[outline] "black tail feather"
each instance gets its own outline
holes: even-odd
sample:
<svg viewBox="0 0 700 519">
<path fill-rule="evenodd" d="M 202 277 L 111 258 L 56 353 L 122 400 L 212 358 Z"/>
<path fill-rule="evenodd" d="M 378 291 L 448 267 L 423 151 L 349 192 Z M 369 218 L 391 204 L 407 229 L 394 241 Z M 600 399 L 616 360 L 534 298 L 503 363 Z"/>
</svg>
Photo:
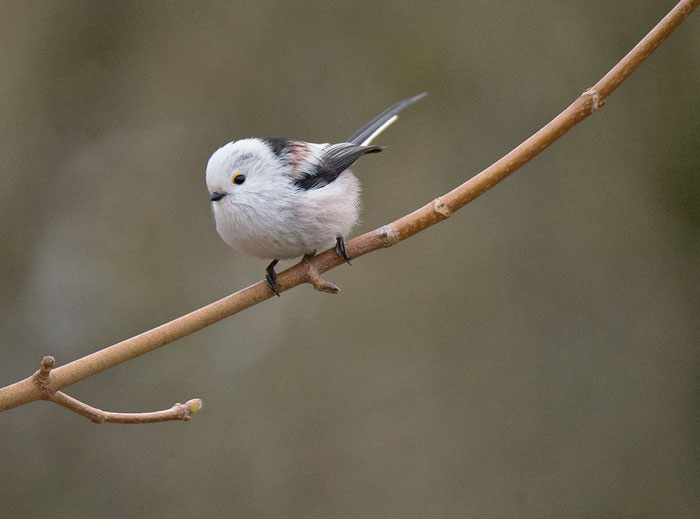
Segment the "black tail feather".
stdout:
<svg viewBox="0 0 700 519">
<path fill-rule="evenodd" d="M 401 101 L 392 106 L 373 119 L 361 128 L 350 137 L 347 142 L 355 144 L 362 144 L 393 117 L 409 105 L 417 101 L 427 95 L 427 91 L 412 97 Z"/>
</svg>

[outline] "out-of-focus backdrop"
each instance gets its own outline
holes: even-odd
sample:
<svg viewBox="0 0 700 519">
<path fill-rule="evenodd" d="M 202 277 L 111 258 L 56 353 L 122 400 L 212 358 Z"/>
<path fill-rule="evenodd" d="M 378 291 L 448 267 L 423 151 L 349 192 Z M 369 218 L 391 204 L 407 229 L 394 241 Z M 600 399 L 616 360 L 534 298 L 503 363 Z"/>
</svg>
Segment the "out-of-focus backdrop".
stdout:
<svg viewBox="0 0 700 519">
<path fill-rule="evenodd" d="M 200 396 L 205 408 L 191 421 L 142 426 L 96 425 L 55 405 L 36 403 L 0 414 L 0 501 L 4 517 L 692 517 L 700 511 L 698 450 L 700 103 L 700 14 L 692 15 L 598 112 L 513 176 L 441 224 L 389 250 L 371 254 L 325 275 L 343 291 L 332 297 L 302 286 L 141 358 L 70 387 L 66 392 L 108 411 L 148 411 Z M 600 78 L 674 5 L 674 1 L 611 1 L 595 5 L 574 0 L 434 2 L 2 2 L 0 20 L 0 241 L 0 386 L 26 377 L 47 353 L 65 363 L 202 306 L 261 279 L 266 262 L 234 253 L 216 235 L 203 176 L 209 154 L 232 138 L 278 134 L 319 142 L 341 140 L 398 99 L 427 90 L 431 95 L 408 109 L 379 140 L 386 152 L 360 160 L 353 169 L 364 185 L 364 211 L 357 234 L 383 225 L 462 183 L 533 133 Z"/>
</svg>

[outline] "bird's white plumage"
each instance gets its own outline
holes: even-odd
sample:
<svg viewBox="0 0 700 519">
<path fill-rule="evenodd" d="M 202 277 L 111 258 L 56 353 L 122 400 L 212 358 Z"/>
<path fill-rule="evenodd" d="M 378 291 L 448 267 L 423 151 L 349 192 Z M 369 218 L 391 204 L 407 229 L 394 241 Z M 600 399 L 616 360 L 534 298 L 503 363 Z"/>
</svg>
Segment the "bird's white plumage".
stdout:
<svg viewBox="0 0 700 519">
<path fill-rule="evenodd" d="M 339 236 L 346 237 L 357 221 L 359 213 L 359 182 L 349 170 L 344 171 L 336 180 L 320 189 L 301 190 L 295 185 L 289 173 L 291 167 L 274 154 L 266 144 L 256 139 L 244 139 L 226 145 L 215 152 L 210 159 L 206 171 L 207 186 L 210 192 L 228 192 L 224 198 L 212 204 L 218 233 L 228 245 L 247 254 L 266 259 L 290 259 L 331 247 Z M 245 184 L 233 185 L 232 178 L 238 172 L 246 175 Z M 325 145 L 312 145 L 312 150 L 321 150 Z"/>
</svg>

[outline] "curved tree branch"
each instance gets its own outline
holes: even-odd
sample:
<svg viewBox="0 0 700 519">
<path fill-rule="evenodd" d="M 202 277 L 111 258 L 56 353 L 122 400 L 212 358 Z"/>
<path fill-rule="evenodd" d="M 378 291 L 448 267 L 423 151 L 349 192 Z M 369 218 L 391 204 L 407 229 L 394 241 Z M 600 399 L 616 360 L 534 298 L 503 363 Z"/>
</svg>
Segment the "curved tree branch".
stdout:
<svg viewBox="0 0 700 519">
<path fill-rule="evenodd" d="M 389 247 L 441 221 L 498 183 L 532 159 L 577 124 L 603 105 L 606 98 L 700 5 L 700 0 L 682 0 L 612 69 L 599 81 L 544 127 L 494 164 L 455 189 L 396 221 L 347 242 L 348 253 L 355 258 L 381 248 Z M 41 398 L 48 393 L 55 396 L 63 388 L 183 337 L 268 299 L 274 295 L 265 282 L 261 281 L 231 295 L 163 325 L 52 370 L 50 377 L 39 385 L 35 375 L 0 390 L 0 412 Z M 278 274 L 281 292 L 303 283 L 319 284 L 320 274 L 340 265 L 344 261 L 331 250 L 306 260 Z"/>
</svg>

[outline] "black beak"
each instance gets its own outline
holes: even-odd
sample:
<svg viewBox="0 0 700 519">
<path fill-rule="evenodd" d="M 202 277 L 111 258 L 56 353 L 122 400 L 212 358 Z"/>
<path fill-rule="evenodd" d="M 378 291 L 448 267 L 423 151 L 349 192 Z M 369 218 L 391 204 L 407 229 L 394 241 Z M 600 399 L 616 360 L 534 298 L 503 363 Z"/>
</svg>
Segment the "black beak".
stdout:
<svg viewBox="0 0 700 519">
<path fill-rule="evenodd" d="M 214 193 L 210 193 L 210 200 L 214 202 L 216 202 L 220 200 L 225 196 L 226 196 L 226 193 L 218 192 L 212 192 Z"/>
</svg>

